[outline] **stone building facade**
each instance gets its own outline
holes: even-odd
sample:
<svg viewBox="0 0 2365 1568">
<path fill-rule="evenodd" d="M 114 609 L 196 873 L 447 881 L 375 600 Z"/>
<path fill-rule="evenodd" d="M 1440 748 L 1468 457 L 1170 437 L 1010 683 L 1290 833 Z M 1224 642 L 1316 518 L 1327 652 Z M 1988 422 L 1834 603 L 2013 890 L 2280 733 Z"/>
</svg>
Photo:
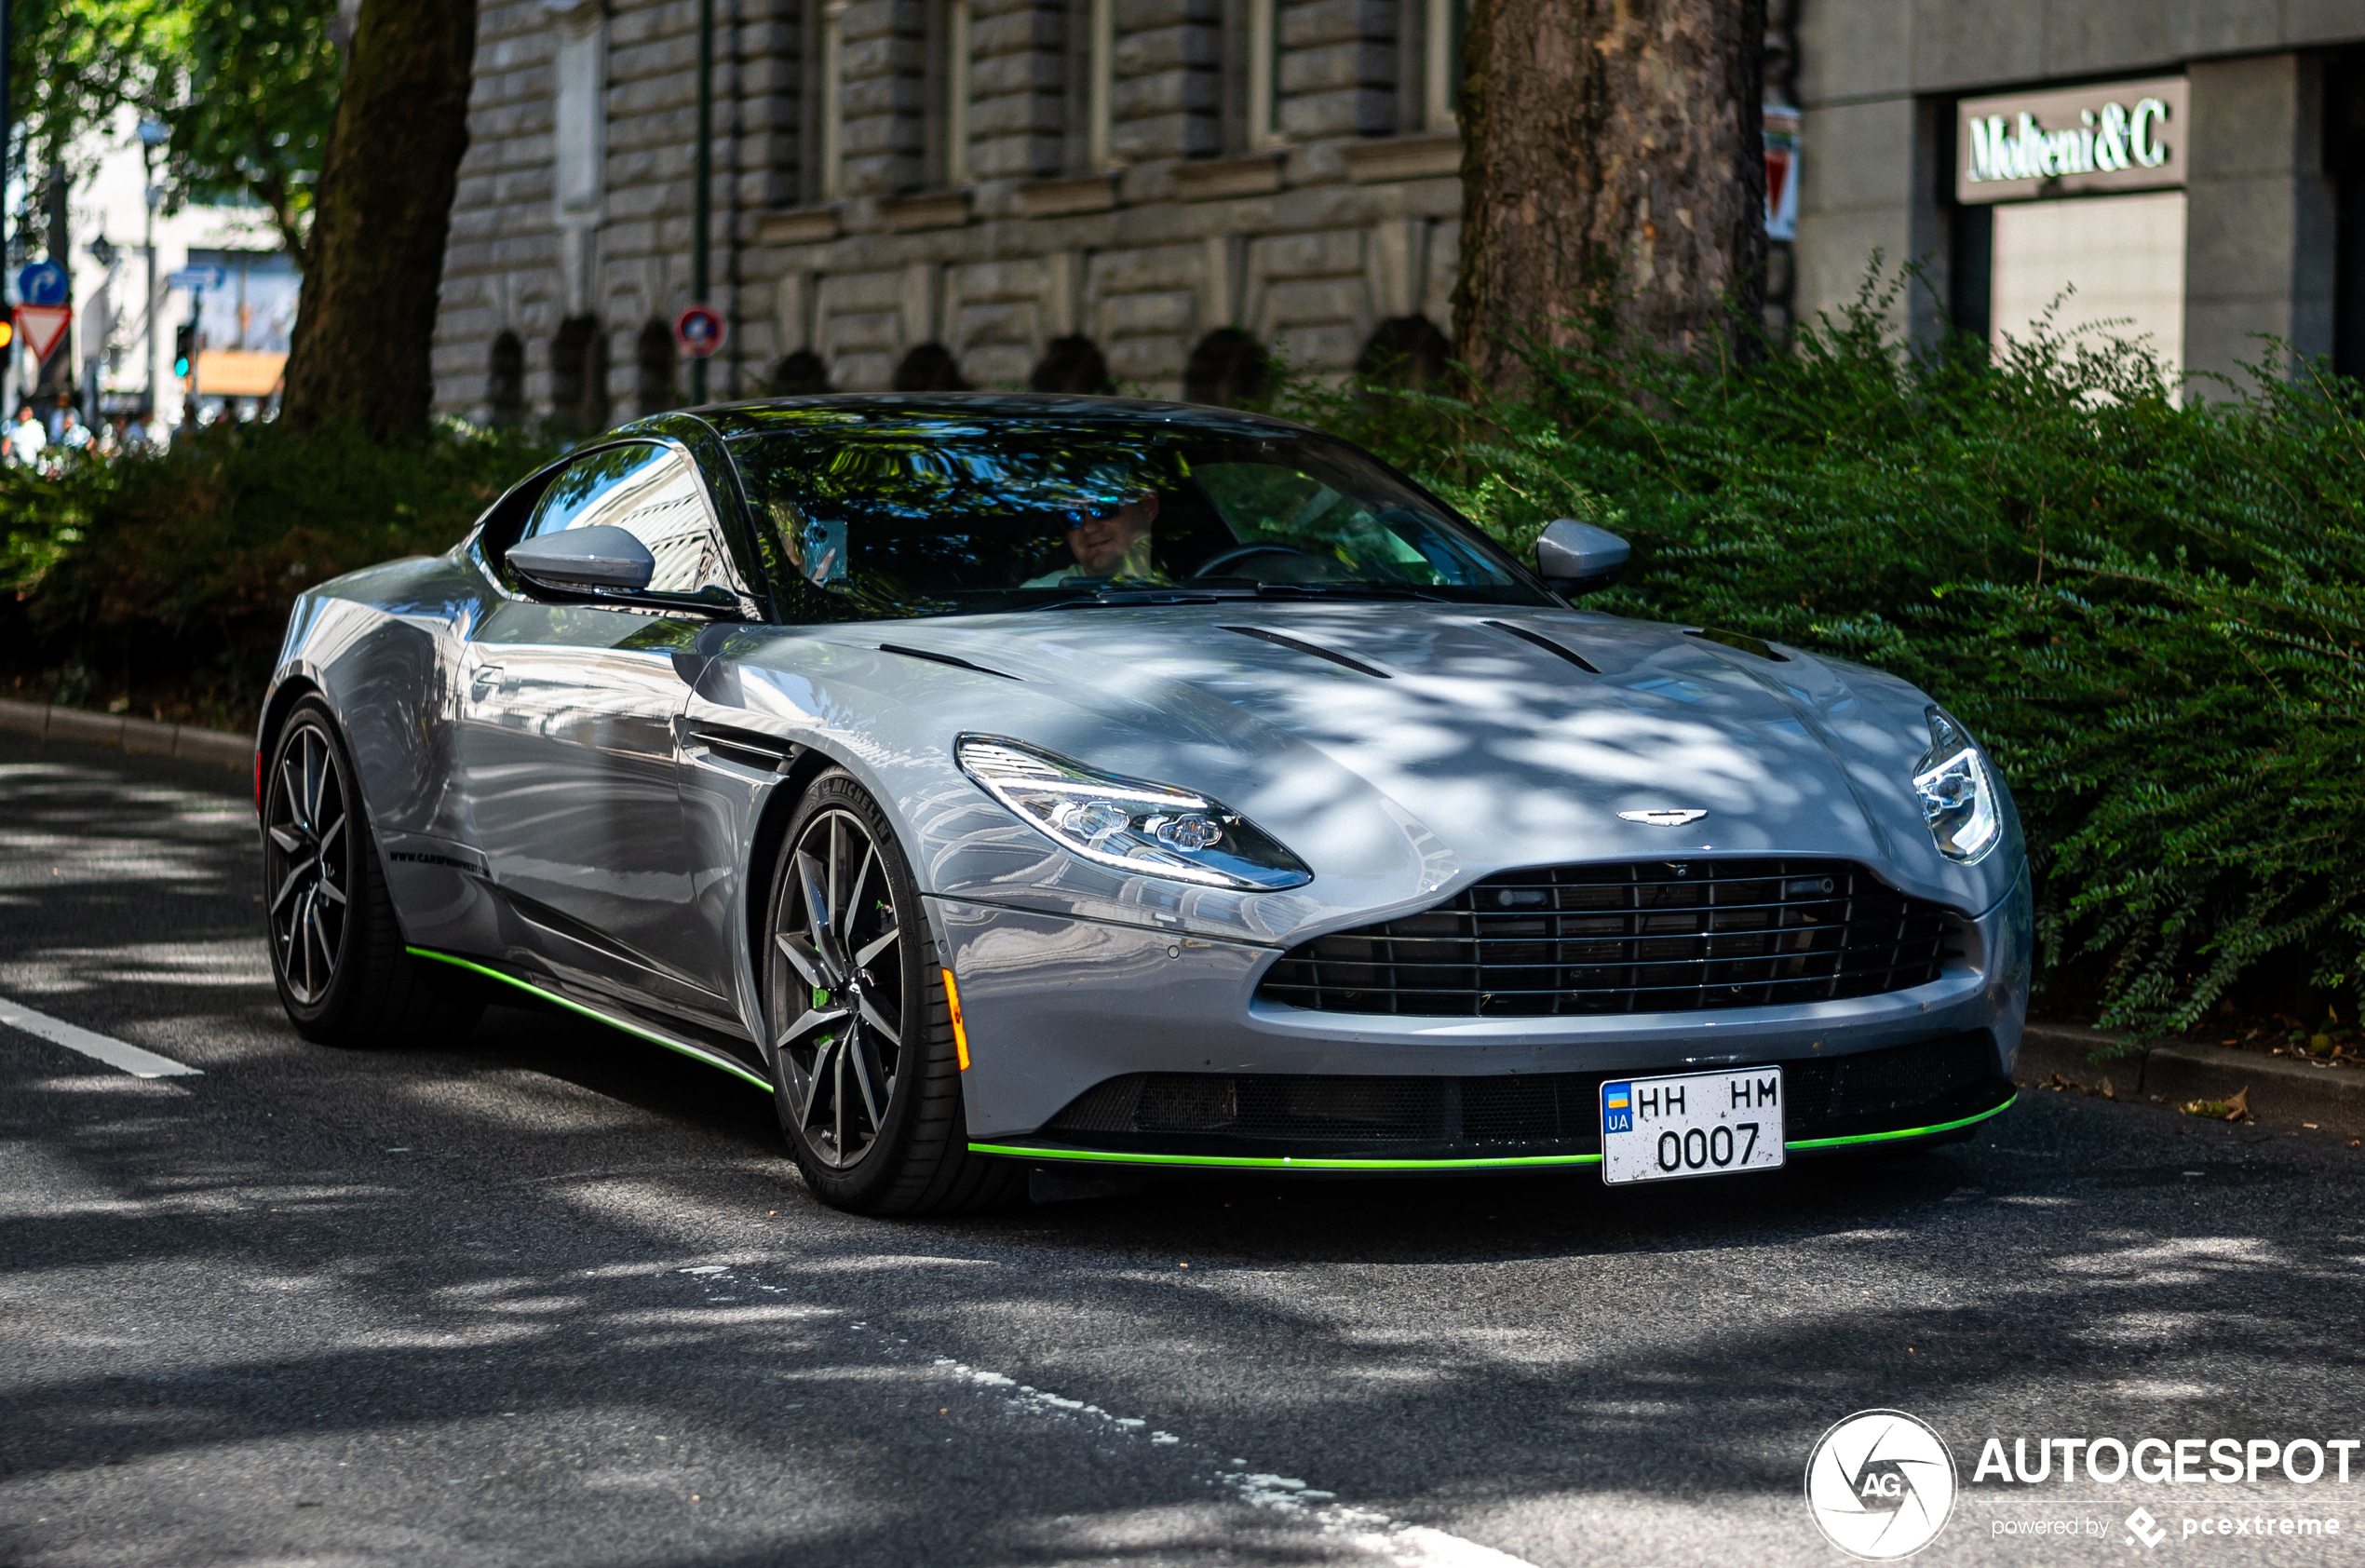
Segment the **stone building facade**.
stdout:
<svg viewBox="0 0 2365 1568">
<path fill-rule="evenodd" d="M 1028 385 L 1226 399 L 1258 344 L 1300 365 L 1337 372 L 1372 356 L 1441 353 L 1458 248 L 1460 146 L 1453 117 L 1464 0 L 716 0 L 710 301 L 729 318 L 728 346 L 710 367 L 710 397 L 788 389 Z M 2365 375 L 2365 0 L 1767 0 L 1768 182 L 1781 194 L 1767 282 L 1775 331 L 1853 298 L 1873 256 L 1919 263 L 1922 281 L 1898 302 L 1901 323 L 1926 338 L 1947 318 L 2000 342 L 2043 318 L 2146 333 L 2172 373 L 2224 372 L 2259 354 L 2264 332 Z M 436 358 L 441 410 L 493 420 L 559 412 L 593 425 L 684 400 L 669 325 L 689 302 L 699 0 L 482 0 L 471 135 L 453 218 Z M 2081 173 L 2074 165 L 2137 116 L 2154 162 Z M 1981 181 L 1978 150 L 2001 136 L 2037 159 L 2020 179 Z"/>
<path fill-rule="evenodd" d="M 777 384 L 853 390 L 966 384 L 1084 388 L 1101 380 L 1153 395 L 1221 397 L 1243 371 L 1240 333 L 1297 364 L 1339 371 L 1367 352 L 1435 354 L 1448 325 L 1460 206 L 1453 101 L 1463 0 L 715 0 L 710 301 L 730 324 L 724 350 L 709 364 L 709 397 L 757 394 Z M 699 0 L 482 0 L 468 149 L 455 202 L 436 347 L 439 410 L 493 422 L 557 412 L 596 425 L 683 401 L 690 378 L 671 350 L 670 323 L 690 304 Z"/>
</svg>

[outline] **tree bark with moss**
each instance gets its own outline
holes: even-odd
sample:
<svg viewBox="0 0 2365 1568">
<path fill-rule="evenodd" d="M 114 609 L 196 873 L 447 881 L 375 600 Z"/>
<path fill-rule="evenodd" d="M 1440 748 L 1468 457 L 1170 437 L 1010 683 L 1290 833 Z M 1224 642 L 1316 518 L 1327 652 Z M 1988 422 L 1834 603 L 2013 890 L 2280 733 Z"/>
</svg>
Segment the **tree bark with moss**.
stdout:
<svg viewBox="0 0 2365 1568">
<path fill-rule="evenodd" d="M 1466 142 L 1459 273 L 1453 306 L 1456 352 L 1483 386 L 1510 390 L 1521 380 L 1520 339 L 1565 347 L 1611 331 L 1682 353 L 1748 354 L 1763 313 L 1764 252 L 1762 118 L 1764 0 L 1476 0 L 1466 34 L 1461 115 Z"/>
<path fill-rule="evenodd" d="M 281 417 L 301 429 L 352 423 L 378 440 L 426 430 L 432 402 L 431 349 L 455 178 L 468 139 L 466 116 L 476 25 L 476 0 L 363 0 L 315 202 L 306 271 L 287 373 Z"/>
</svg>

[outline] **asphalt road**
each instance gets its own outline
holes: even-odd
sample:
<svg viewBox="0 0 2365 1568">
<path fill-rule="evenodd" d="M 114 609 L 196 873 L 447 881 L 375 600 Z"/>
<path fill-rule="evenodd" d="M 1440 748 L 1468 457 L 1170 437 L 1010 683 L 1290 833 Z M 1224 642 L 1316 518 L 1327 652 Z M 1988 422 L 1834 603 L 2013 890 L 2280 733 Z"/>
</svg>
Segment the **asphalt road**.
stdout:
<svg viewBox="0 0 2365 1568">
<path fill-rule="evenodd" d="M 145 1080 L 0 1027 L 0 1568 L 88 1564 L 1426 1563 L 1830 1563 L 1801 1486 L 1817 1436 L 1850 1412 L 1889 1406 L 1928 1420 L 1951 1444 L 1963 1489 L 1926 1562 L 2331 1562 L 2365 1558 L 2365 1450 L 2340 1482 L 2009 1483 L 1972 1476 L 1987 1438 L 2364 1439 L 2362 1151 L 2325 1134 L 2198 1124 L 2159 1109 L 2034 1093 L 1968 1143 L 1920 1159 L 1795 1166 L 1781 1174 L 1610 1193 L 1594 1178 L 1191 1183 L 955 1223 L 873 1223 L 818 1208 L 781 1155 L 766 1098 L 724 1075 L 580 1021 L 498 1009 L 472 1035 L 365 1055 L 304 1045 L 280 1021 L 259 935 L 252 818 L 236 777 L 0 737 L 0 995 L 201 1068 L 203 1076 Z M 2281 1517 L 2341 1520 L 2339 1536 L 2280 1535 Z M 2000 1527 L 2089 1519 L 2100 1534 L 2020 1534 Z M 2141 1547 L 2120 1522 L 2140 1504 L 2169 1534 Z"/>
</svg>

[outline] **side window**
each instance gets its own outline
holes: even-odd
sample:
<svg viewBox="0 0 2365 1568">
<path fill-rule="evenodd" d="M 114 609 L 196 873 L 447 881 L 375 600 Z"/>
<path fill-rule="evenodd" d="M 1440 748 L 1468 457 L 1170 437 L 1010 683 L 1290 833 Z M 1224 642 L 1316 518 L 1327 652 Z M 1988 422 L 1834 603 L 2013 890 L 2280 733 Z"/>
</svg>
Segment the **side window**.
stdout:
<svg viewBox="0 0 2365 1568">
<path fill-rule="evenodd" d="M 737 595 L 738 590 L 695 464 L 683 453 L 663 446 L 634 444 L 606 449 L 585 456 L 561 470 L 549 484 L 522 536 L 534 537 L 579 527 L 615 526 L 632 534 L 647 546 L 655 562 L 650 591 L 694 596 L 711 588 Z"/>
</svg>

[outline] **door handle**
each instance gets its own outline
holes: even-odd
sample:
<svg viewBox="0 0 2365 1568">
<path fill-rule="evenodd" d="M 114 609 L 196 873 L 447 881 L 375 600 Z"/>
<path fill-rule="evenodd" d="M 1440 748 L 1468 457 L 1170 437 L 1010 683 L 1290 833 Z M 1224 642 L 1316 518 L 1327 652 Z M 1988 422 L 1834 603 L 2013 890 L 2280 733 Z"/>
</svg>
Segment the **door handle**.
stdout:
<svg viewBox="0 0 2365 1568">
<path fill-rule="evenodd" d="M 472 673 L 470 689 L 472 697 L 477 700 L 482 700 L 500 687 L 504 678 L 503 667 L 496 666 L 479 666 Z"/>
</svg>

